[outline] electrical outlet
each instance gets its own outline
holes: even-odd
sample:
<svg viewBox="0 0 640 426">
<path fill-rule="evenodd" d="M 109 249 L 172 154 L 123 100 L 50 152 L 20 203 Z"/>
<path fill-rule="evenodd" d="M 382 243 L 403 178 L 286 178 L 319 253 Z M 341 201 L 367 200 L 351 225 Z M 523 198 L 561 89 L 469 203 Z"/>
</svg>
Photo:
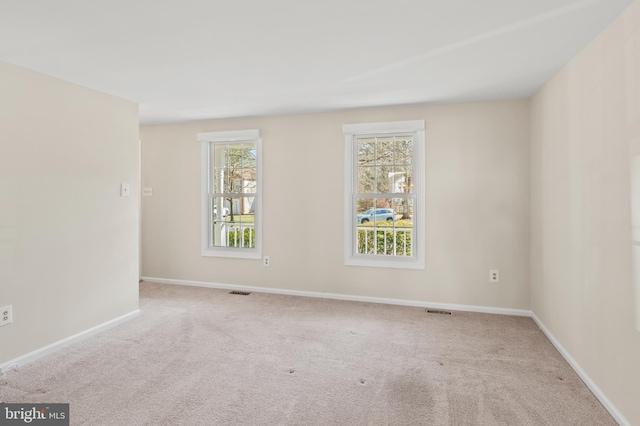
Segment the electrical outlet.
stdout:
<svg viewBox="0 0 640 426">
<path fill-rule="evenodd" d="M 142 191 L 142 195 L 146 197 L 149 197 L 153 195 L 151 187 L 144 187 Z"/>
<path fill-rule="evenodd" d="M 12 321 L 12 305 L 8 305 L 6 306 L 0 307 L 0 326 L 3 326 L 11 323 Z"/>
<path fill-rule="evenodd" d="M 268 256 L 264 256 L 263 259 L 263 266 L 268 267 L 270 266 L 270 257 Z"/>
<path fill-rule="evenodd" d="M 499 270 L 491 270 L 489 271 L 490 273 L 489 282 L 496 283 L 500 282 L 499 281 Z"/>
</svg>

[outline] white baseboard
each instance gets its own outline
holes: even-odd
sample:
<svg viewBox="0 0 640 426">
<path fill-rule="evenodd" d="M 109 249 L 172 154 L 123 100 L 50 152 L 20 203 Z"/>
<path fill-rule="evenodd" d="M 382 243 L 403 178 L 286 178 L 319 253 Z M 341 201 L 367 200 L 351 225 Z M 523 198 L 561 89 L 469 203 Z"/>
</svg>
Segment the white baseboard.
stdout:
<svg viewBox="0 0 640 426">
<path fill-rule="evenodd" d="M 150 277 L 142 277 L 142 281 L 159 283 L 201 287 L 276 294 L 341 300 L 361 302 L 387 304 L 440 309 L 441 310 L 448 310 L 461 311 L 531 317 L 531 312 L 527 310 L 488 307 L 430 302 L 401 299 L 384 298 L 331 293 L 307 291 L 251 286 L 234 285 L 196 281 L 179 280 Z"/>
<path fill-rule="evenodd" d="M 532 311 L 531 317 L 571 367 L 611 415 L 618 424 L 625 426 L 629 426 L 631 425 L 622 414 L 606 396 L 602 391 L 577 362 L 564 348 L 550 331 L 546 327 L 538 317 Z"/>
<path fill-rule="evenodd" d="M 140 310 L 138 309 L 129 313 L 66 338 L 36 350 L 4 363 L 0 365 L 0 370 L 8 369 L 11 366 L 19 367 L 43 357 L 75 343 L 79 341 L 107 330 L 123 323 L 136 317 L 140 314 Z"/>
</svg>

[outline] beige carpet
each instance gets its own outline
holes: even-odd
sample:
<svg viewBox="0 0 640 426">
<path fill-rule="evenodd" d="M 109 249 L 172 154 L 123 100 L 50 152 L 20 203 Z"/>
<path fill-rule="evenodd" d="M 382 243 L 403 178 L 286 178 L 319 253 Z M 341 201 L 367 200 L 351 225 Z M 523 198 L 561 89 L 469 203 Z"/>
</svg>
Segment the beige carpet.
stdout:
<svg viewBox="0 0 640 426">
<path fill-rule="evenodd" d="M 252 293 L 248 296 L 232 295 L 223 290 L 141 283 L 141 317 L 7 374 L 0 382 L 0 400 L 7 402 L 70 402 L 72 425 L 553 425 L 616 425 L 614 421 L 529 318 L 458 312 L 448 315 L 428 314 L 426 309 Z"/>
</svg>

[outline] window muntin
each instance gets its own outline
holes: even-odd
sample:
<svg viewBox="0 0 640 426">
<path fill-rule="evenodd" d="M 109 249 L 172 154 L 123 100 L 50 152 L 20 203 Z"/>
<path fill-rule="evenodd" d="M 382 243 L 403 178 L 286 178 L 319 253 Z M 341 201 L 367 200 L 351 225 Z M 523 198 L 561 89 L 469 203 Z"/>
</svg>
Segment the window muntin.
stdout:
<svg viewBox="0 0 640 426">
<path fill-rule="evenodd" d="M 260 165 L 261 141 L 258 130 L 250 131 L 218 132 L 202 133 L 198 135 L 202 145 L 203 166 L 202 255 L 211 256 L 254 258 L 261 258 Z"/>
<path fill-rule="evenodd" d="M 423 227 L 422 162 L 424 138 L 424 121 L 414 122 L 377 123 L 345 126 L 346 159 L 345 218 L 347 222 L 345 240 L 345 263 L 355 265 L 424 268 L 424 239 L 421 233 Z"/>
</svg>

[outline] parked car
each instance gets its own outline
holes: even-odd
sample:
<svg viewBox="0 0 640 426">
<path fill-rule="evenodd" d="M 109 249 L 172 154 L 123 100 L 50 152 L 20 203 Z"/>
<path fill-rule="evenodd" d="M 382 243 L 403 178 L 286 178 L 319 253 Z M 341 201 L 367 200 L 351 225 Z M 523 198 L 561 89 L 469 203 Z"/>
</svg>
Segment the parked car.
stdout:
<svg viewBox="0 0 640 426">
<path fill-rule="evenodd" d="M 222 217 L 230 216 L 229 215 L 230 213 L 229 208 L 225 207 L 222 210 Z M 214 217 L 215 219 L 218 215 L 217 214 L 217 205 L 214 205 L 214 209 L 213 211 Z"/>
<path fill-rule="evenodd" d="M 363 224 L 374 220 L 374 211 L 375 213 L 375 221 L 384 221 L 382 220 L 390 221 L 394 221 L 398 219 L 399 215 L 395 213 L 392 209 L 382 208 L 380 209 L 370 209 L 357 215 L 357 222 Z"/>
</svg>

